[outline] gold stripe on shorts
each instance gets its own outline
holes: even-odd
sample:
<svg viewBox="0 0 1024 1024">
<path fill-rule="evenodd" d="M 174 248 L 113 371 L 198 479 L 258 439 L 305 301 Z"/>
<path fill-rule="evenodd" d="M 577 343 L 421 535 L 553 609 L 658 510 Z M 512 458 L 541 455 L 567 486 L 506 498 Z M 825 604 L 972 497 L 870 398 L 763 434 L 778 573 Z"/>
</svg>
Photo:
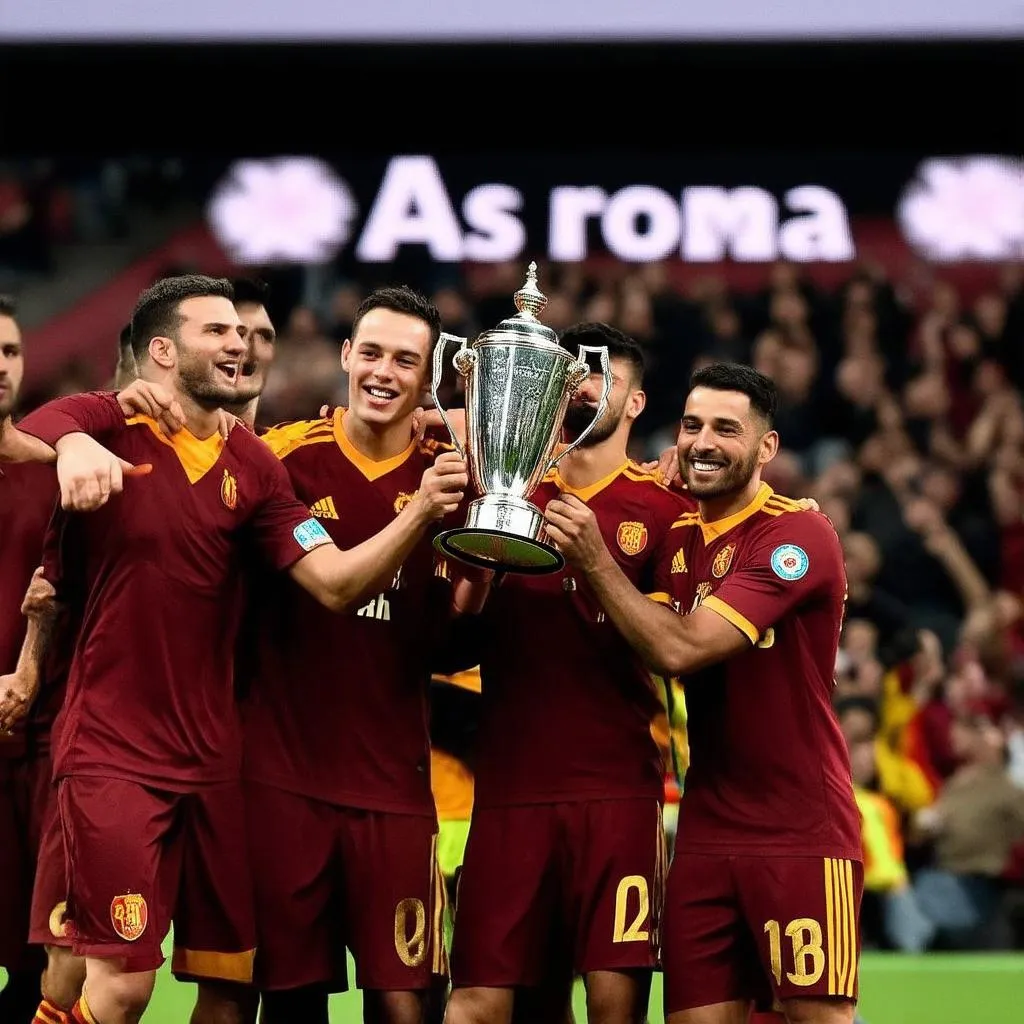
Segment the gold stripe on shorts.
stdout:
<svg viewBox="0 0 1024 1024">
<path fill-rule="evenodd" d="M 824 875 L 826 919 L 828 995 L 853 998 L 855 989 L 857 968 L 857 932 L 855 891 L 852 862 L 848 859 L 824 858 Z"/>
<path fill-rule="evenodd" d="M 436 833 L 432 836 L 430 861 L 431 883 L 433 888 L 432 895 L 431 920 L 432 974 L 448 976 L 448 959 L 444 939 L 444 917 L 447 901 L 447 892 L 442 872 L 438 861 L 437 850 L 439 837 Z"/>
</svg>

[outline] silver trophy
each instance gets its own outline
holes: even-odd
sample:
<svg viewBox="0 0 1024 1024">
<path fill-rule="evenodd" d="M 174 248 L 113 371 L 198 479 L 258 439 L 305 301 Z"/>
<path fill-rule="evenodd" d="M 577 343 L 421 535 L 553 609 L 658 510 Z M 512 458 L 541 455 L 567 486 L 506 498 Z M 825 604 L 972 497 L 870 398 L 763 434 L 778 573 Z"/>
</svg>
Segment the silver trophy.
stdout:
<svg viewBox="0 0 1024 1024">
<path fill-rule="evenodd" d="M 567 454 L 582 443 L 604 413 L 612 382 L 607 347 L 580 346 L 576 357 L 559 344 L 556 333 L 537 319 L 548 301 L 536 286 L 536 263 L 530 263 L 525 284 L 513 297 L 518 312 L 472 342 L 443 332 L 434 351 L 432 396 L 458 452 L 467 461 L 472 484 L 480 496 L 469 505 L 466 526 L 441 533 L 434 543 L 443 554 L 474 566 L 521 574 L 544 574 L 558 571 L 565 564 L 562 555 L 546 541 L 543 512 L 528 499 L 546 475 Z M 594 419 L 571 444 L 552 457 L 570 400 L 591 372 L 585 355 L 598 354 L 604 379 L 603 391 Z M 460 344 L 453 361 L 456 370 L 466 378 L 466 447 L 462 444 L 437 396 L 449 342 Z"/>
</svg>

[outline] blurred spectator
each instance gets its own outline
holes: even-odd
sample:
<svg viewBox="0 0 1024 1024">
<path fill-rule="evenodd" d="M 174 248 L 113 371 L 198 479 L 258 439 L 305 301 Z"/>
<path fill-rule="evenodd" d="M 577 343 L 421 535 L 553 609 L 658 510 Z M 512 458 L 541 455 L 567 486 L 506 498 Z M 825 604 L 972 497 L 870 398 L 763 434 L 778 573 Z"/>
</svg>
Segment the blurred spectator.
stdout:
<svg viewBox="0 0 1024 1024">
<path fill-rule="evenodd" d="M 998 913 L 1003 887 L 1001 879 L 1008 867 L 1013 846 L 1024 837 L 1024 790 L 1014 786 L 1008 775 L 1005 735 L 984 715 L 964 714 L 957 716 L 951 732 L 953 752 L 960 765 L 947 782 L 935 806 L 919 811 L 913 820 L 916 837 L 934 840 L 935 866 L 921 870 L 913 881 L 917 903 L 931 924 L 932 936 L 941 936 L 958 948 L 999 948 L 1006 934 L 1000 934 Z"/>
</svg>

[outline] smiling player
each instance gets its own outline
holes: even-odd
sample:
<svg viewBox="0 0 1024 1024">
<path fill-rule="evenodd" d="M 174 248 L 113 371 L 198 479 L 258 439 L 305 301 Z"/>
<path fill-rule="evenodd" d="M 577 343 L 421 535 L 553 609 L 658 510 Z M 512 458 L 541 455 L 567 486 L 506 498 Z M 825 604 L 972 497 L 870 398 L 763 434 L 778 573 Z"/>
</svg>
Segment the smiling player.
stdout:
<svg viewBox="0 0 1024 1024">
<path fill-rule="evenodd" d="M 437 978 L 446 973 L 442 932 L 444 889 L 437 863 L 437 823 L 430 782 L 428 691 L 434 630 L 452 602 L 451 588 L 427 533 L 384 587 L 352 616 L 332 617 L 287 580 L 254 585 L 250 620 L 255 666 L 245 682 L 245 766 L 259 937 L 256 967 L 265 1024 L 326 1024 L 328 993 L 347 988 L 346 947 L 353 952 L 366 1020 L 379 1024 L 416 1024 L 425 1019 Z M 434 462 L 439 445 L 415 440 L 413 418 L 426 386 L 441 322 L 436 308 L 409 288 L 378 289 L 359 306 L 341 362 L 349 377 L 348 407 L 327 418 L 284 424 L 269 430 L 263 438 L 283 464 L 300 499 L 337 544 L 354 545 L 388 526 L 415 497 L 424 470 Z"/>
<path fill-rule="evenodd" d="M 700 509 L 678 519 L 660 556 L 660 581 L 674 600 L 675 612 L 644 597 L 614 563 L 591 511 L 568 493 L 546 507 L 550 536 L 591 585 L 610 618 L 653 670 L 685 679 L 691 754 L 667 894 L 664 951 L 667 1024 L 743 1024 L 752 1001 L 764 1009 L 777 1000 L 791 1024 L 849 1024 L 854 1020 L 858 970 L 858 918 L 863 880 L 859 821 L 846 746 L 832 709 L 833 674 L 845 602 L 846 574 L 839 539 L 827 518 L 777 494 L 759 478 L 780 444 L 772 423 L 778 397 L 772 381 L 748 367 L 724 363 L 694 373 L 678 439 L 679 468 Z"/>
</svg>

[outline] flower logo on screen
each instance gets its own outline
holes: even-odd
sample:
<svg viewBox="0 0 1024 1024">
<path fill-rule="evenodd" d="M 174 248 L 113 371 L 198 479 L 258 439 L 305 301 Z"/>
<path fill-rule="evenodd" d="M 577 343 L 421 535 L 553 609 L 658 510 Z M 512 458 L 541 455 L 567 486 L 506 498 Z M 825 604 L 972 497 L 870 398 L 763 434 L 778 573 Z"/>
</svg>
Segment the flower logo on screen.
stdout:
<svg viewBox="0 0 1024 1024">
<path fill-rule="evenodd" d="M 1003 260 L 1024 257 L 1024 161 L 997 156 L 972 156 L 957 158 L 938 158 L 927 160 L 918 168 L 917 177 L 904 190 L 897 208 L 897 218 L 907 242 L 925 258 L 939 262 L 966 260 Z"/>
<path fill-rule="evenodd" d="M 208 203 L 207 216 L 214 235 L 230 257 L 240 264 L 297 263 L 317 263 L 329 261 L 347 240 L 358 208 L 348 187 L 324 161 L 305 157 L 283 157 L 267 160 L 245 160 L 234 163 Z"/>
</svg>

